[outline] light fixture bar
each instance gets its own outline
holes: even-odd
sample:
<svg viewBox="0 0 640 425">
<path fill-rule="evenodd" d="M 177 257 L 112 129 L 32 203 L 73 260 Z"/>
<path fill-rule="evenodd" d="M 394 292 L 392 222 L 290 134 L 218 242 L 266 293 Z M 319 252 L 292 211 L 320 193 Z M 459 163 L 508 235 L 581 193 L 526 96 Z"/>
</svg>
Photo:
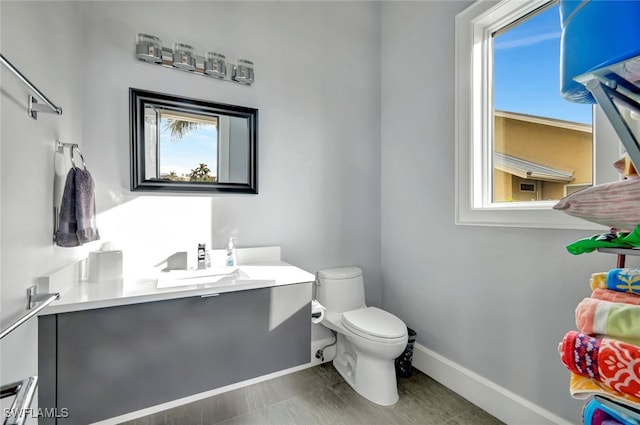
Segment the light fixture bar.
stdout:
<svg viewBox="0 0 640 425">
<path fill-rule="evenodd" d="M 245 59 L 238 59 L 236 63 L 226 61 L 226 57 L 219 53 L 211 51 L 207 53 L 205 57 L 196 54 L 190 45 L 182 43 L 173 43 L 173 49 L 163 46 L 160 39 L 152 35 L 139 33 L 137 38 L 136 51 L 136 56 L 139 60 L 153 65 L 157 65 L 219 80 L 250 86 L 254 81 L 254 75 L 253 62 Z"/>
</svg>

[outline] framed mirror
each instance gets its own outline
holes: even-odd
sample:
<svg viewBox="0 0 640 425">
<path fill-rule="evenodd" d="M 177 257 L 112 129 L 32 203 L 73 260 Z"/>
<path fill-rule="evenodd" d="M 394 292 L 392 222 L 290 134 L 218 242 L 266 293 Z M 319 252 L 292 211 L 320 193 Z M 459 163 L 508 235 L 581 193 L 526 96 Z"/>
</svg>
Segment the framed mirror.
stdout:
<svg viewBox="0 0 640 425">
<path fill-rule="evenodd" d="M 131 186 L 131 191 L 208 192 L 226 192 L 257 193 L 257 131 L 258 109 L 182 97 L 130 88 Z"/>
</svg>

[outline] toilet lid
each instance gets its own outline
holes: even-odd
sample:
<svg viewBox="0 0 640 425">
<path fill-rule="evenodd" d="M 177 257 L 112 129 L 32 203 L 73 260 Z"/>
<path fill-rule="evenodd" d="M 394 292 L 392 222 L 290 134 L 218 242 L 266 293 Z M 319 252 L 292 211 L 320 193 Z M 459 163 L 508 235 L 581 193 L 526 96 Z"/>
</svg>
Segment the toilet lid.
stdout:
<svg viewBox="0 0 640 425">
<path fill-rule="evenodd" d="M 343 324 L 347 327 L 352 328 L 363 333 L 374 336 L 384 338 L 397 338 L 404 337 L 407 333 L 407 328 L 402 320 L 390 313 L 374 307 L 365 308 L 354 310 L 343 313 Z"/>
</svg>

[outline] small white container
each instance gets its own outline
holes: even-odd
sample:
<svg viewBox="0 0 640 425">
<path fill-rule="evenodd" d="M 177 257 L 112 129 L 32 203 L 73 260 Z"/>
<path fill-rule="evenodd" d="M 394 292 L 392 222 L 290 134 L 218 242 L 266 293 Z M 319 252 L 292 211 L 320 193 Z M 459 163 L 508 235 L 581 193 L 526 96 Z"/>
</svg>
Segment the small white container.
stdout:
<svg viewBox="0 0 640 425">
<path fill-rule="evenodd" d="M 103 243 L 99 251 L 93 251 L 89 253 L 88 262 L 88 280 L 94 282 L 101 282 L 122 279 L 123 273 L 123 255 L 122 251 L 113 249 L 113 245 L 109 243 Z"/>
</svg>

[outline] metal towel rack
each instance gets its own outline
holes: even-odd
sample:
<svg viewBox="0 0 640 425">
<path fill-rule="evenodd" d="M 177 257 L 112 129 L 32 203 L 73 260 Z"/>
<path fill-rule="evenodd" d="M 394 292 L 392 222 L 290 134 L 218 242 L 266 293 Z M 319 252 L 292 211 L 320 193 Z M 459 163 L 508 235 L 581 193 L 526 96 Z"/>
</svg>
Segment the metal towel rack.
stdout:
<svg viewBox="0 0 640 425">
<path fill-rule="evenodd" d="M 48 293 L 38 294 L 35 285 L 27 289 L 27 312 L 21 316 L 5 329 L 0 332 L 0 340 L 34 316 L 54 301 L 60 298 L 60 293 Z M 37 302 L 42 302 L 37 307 L 33 307 Z"/>
<path fill-rule="evenodd" d="M 62 108 L 54 104 L 10 62 L 0 53 L 0 61 L 8 68 L 44 102 L 46 104 L 38 104 L 38 101 L 30 94 L 28 98 L 28 114 L 32 119 L 37 120 L 37 112 L 54 113 L 58 115 L 62 115 Z"/>
<path fill-rule="evenodd" d="M 70 148 L 70 156 L 72 165 L 75 169 L 76 166 L 74 156 L 74 151 L 77 151 L 82 161 L 83 168 L 86 170 L 86 164 L 82 153 L 79 148 L 78 144 L 72 143 L 64 143 L 58 140 L 56 142 L 56 152 L 63 154 L 65 146 Z"/>
<path fill-rule="evenodd" d="M 0 387 L 0 399 L 15 396 L 15 398 L 9 409 L 4 411 L 4 425 L 20 425 L 24 424 L 30 412 L 29 408 L 36 391 L 38 380 L 38 376 L 31 376 L 31 377 Z M 0 332 L 0 340 L 11 332 L 23 324 L 54 301 L 60 297 L 60 293 L 50 293 L 38 294 L 35 285 L 27 289 L 27 312 L 21 316 L 9 326 Z M 33 307 L 37 302 L 42 302 L 37 307 Z"/>
<path fill-rule="evenodd" d="M 7 412 L 6 410 L 4 425 L 22 425 L 25 421 L 28 415 L 29 411 L 28 407 L 30 406 L 37 387 L 38 377 L 36 376 L 32 376 L 21 381 L 15 382 L 11 384 L 5 385 L 0 388 L 0 398 L 15 396 L 15 398 L 11 406 Z"/>
</svg>

